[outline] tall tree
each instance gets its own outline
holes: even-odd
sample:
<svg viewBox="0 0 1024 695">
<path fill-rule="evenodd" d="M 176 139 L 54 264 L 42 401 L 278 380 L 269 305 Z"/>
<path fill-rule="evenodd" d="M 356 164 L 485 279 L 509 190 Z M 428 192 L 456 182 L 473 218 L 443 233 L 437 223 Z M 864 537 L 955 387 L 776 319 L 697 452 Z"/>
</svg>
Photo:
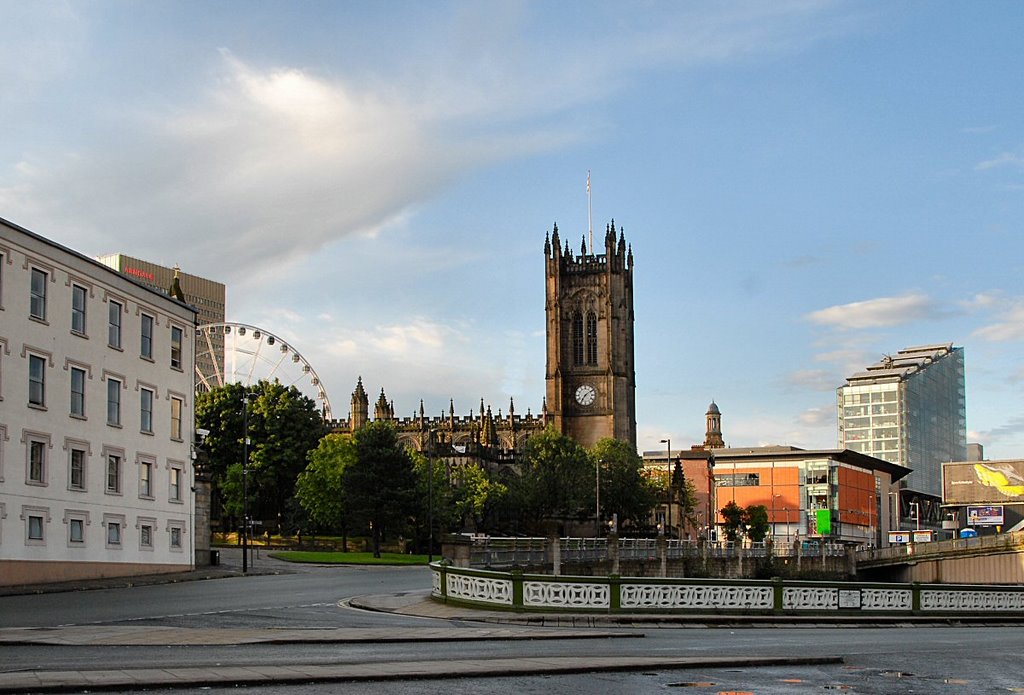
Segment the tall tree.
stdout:
<svg viewBox="0 0 1024 695">
<path fill-rule="evenodd" d="M 763 542 L 770 528 L 768 517 L 768 511 L 766 505 L 750 505 L 744 509 L 744 520 L 746 528 L 746 534 L 753 542 Z"/>
<path fill-rule="evenodd" d="M 196 395 L 196 425 L 211 431 L 203 444 L 209 456 L 214 492 L 226 513 L 240 517 L 246 497 L 250 518 L 276 523 L 288 517 L 296 480 L 306 463 L 307 452 L 316 447 L 324 432 L 324 424 L 315 402 L 293 387 L 262 381 L 255 385 L 230 384 Z M 248 452 L 245 445 L 246 433 L 249 438 Z M 242 464 L 247 452 L 249 461 Z M 248 403 L 242 403 L 248 393 Z"/>
<path fill-rule="evenodd" d="M 516 482 L 513 495 L 526 526 L 539 531 L 543 521 L 568 518 L 583 519 L 592 516 L 594 468 L 590 456 L 576 441 L 549 428 L 545 432 L 529 437 L 524 448 L 520 476 Z"/>
<path fill-rule="evenodd" d="M 657 486 L 643 473 L 643 460 L 629 443 L 607 437 L 597 442 L 590 453 L 595 467 L 600 465 L 600 497 L 602 521 L 610 518 L 617 513 L 620 528 L 631 526 L 638 528 L 646 525 L 652 509 L 658 503 Z"/>
<path fill-rule="evenodd" d="M 729 542 L 736 542 L 740 537 L 744 535 L 746 530 L 744 520 L 744 510 L 733 501 L 729 501 L 720 511 L 724 521 L 723 528 L 726 538 Z"/>
<path fill-rule="evenodd" d="M 400 533 L 418 511 L 417 484 L 412 458 L 404 446 L 400 444 L 394 427 L 386 421 L 373 421 L 354 434 L 355 459 L 342 473 L 342 483 L 344 494 L 343 503 L 355 522 L 370 525 L 374 557 L 380 557 L 380 544 L 386 533 Z"/>
<path fill-rule="evenodd" d="M 298 477 L 295 490 L 297 500 L 312 521 L 329 530 L 340 530 L 346 537 L 347 521 L 343 500 L 344 492 L 342 480 L 345 469 L 355 461 L 357 454 L 352 436 L 340 434 L 329 434 L 322 438 L 317 448 L 309 452 L 307 467 Z"/>
</svg>

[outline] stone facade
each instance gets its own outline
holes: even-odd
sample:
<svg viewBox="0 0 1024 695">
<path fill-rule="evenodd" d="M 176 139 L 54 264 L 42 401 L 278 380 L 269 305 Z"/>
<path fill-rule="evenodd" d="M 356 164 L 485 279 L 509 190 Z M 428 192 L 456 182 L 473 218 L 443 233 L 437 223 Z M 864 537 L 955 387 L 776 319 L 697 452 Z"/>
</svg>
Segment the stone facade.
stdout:
<svg viewBox="0 0 1024 695">
<path fill-rule="evenodd" d="M 600 439 L 610 437 L 636 445 L 635 376 L 634 359 L 633 256 L 620 229 L 617 240 L 613 221 L 606 229 L 603 254 L 588 253 L 584 239 L 579 256 L 574 255 L 567 242 L 563 246 L 556 226 L 545 243 L 546 289 L 546 405 L 555 430 L 571 437 L 585 447 L 591 447 Z"/>
</svg>

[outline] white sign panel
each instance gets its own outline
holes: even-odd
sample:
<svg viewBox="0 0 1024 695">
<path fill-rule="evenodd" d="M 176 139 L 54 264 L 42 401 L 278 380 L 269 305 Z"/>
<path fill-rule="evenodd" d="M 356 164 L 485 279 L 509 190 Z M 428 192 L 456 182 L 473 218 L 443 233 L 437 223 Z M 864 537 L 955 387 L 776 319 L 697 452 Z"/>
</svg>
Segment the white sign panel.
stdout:
<svg viewBox="0 0 1024 695">
<path fill-rule="evenodd" d="M 911 542 L 911 531 L 888 531 L 888 542 L 891 544 L 906 544 Z"/>
</svg>

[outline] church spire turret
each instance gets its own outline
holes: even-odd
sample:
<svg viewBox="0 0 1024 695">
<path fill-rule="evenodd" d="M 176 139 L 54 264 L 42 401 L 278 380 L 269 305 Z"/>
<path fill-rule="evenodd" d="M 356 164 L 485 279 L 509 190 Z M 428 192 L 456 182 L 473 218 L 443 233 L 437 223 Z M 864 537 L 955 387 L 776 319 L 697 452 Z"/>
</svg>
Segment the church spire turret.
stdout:
<svg viewBox="0 0 1024 695">
<path fill-rule="evenodd" d="M 367 424 L 368 418 L 368 398 L 362 383 L 361 376 L 358 376 L 356 388 L 352 394 L 351 403 L 350 431 L 354 432 L 362 428 Z"/>
</svg>

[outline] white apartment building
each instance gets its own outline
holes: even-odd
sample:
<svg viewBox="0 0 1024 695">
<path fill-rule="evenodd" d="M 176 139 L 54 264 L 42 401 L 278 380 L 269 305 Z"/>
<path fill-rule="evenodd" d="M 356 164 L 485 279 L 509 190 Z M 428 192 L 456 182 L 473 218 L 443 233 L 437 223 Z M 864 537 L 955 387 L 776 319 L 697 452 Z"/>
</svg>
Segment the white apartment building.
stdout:
<svg viewBox="0 0 1024 695">
<path fill-rule="evenodd" d="M 87 257 L 0 218 L 0 584 L 6 585 L 188 570 L 194 565 L 194 510 L 192 448 L 194 437 L 194 345 L 195 309 L 145 286 Z"/>
</svg>

